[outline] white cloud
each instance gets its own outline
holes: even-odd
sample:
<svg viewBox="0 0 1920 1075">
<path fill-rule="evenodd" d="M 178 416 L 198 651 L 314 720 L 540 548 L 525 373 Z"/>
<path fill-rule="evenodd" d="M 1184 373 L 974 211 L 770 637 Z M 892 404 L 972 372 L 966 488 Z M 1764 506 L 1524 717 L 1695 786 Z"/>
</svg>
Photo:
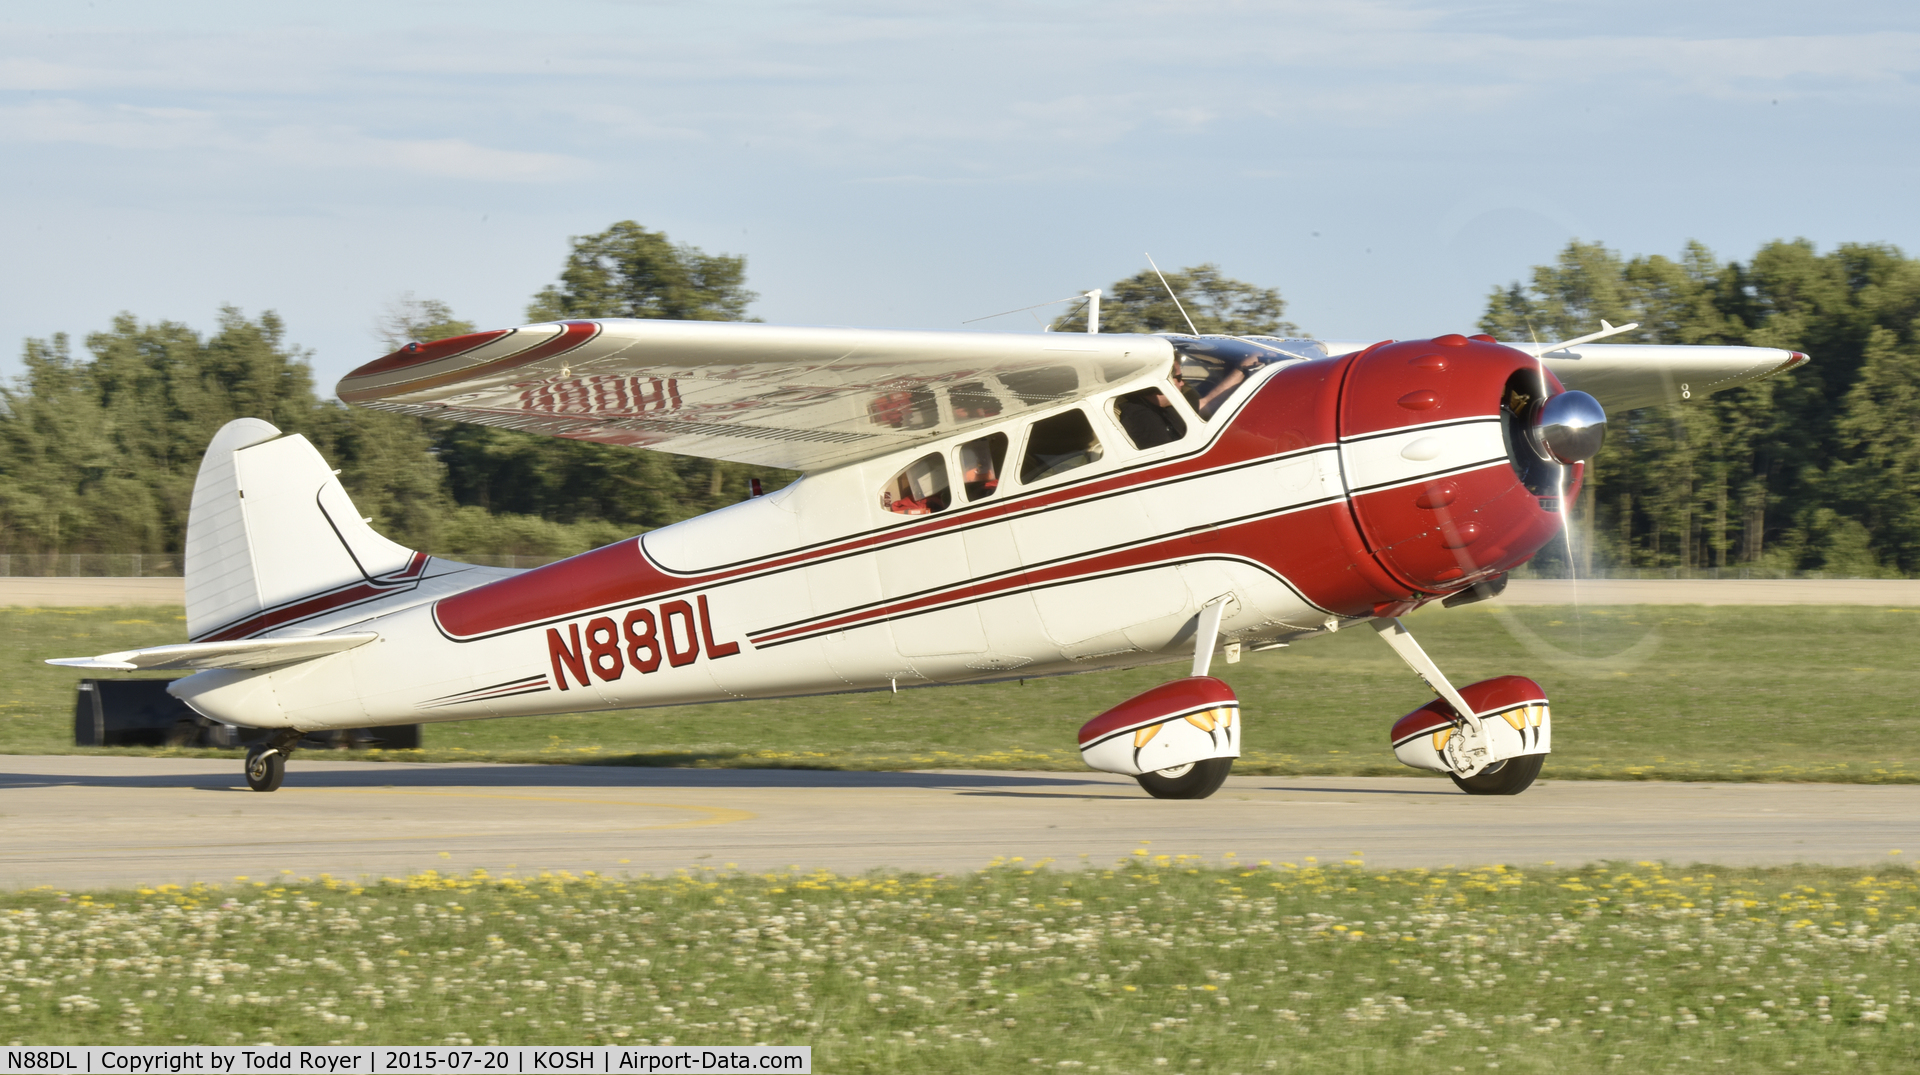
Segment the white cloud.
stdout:
<svg viewBox="0 0 1920 1075">
<path fill-rule="evenodd" d="M 55 37 L 0 27 L 0 90 L 34 91 L 89 105 L 101 114 L 71 124 L 130 149 L 156 129 L 179 136 L 182 123 L 106 114 L 114 109 L 185 110 L 210 118 L 236 152 L 286 130 L 353 130 L 396 143 L 386 160 L 408 172 L 549 179 L 587 178 L 582 157 L 606 164 L 647 143 L 759 141 L 814 160 L 891 156 L 902 151 L 974 155 L 1021 146 L 1108 144 L 1145 133 L 1206 131 L 1233 138 L 1236 125 L 1381 128 L 1438 116 L 1454 122 L 1514 115 L 1574 92 L 1643 101 L 1914 97 L 1920 36 L 1910 32 L 1691 36 L 1532 27 L 1524 37 L 1412 3 L 1306 4 L 1132 2 L 1110 6 L 946 3 L 757 5 L 736 21 L 675 7 L 658 30 L 643 28 L 659 12 L 627 11 L 603 31 L 410 28 L 380 31 L 267 28 L 171 35 L 100 31 Z M 492 150 L 512 157 L 486 156 L 503 138 L 541 140 L 540 149 Z"/>
<path fill-rule="evenodd" d="M 436 269 L 531 291 L 570 235 L 631 215 L 686 241 L 750 253 L 764 315 L 910 324 L 935 302 L 988 310 L 1021 304 L 969 291 L 986 285 L 1051 297 L 1057 272 L 1092 287 L 1149 245 L 1169 259 L 1222 260 L 1237 274 L 1285 287 L 1303 325 L 1372 332 L 1368 306 L 1456 325 L 1431 296 L 1455 284 L 1444 247 L 1461 228 L 1478 228 L 1465 303 L 1551 253 L 1521 243 L 1562 228 L 1638 250 L 1669 252 L 1695 234 L 1735 256 L 1777 233 L 1920 243 L 1920 216 L 1908 192 L 1920 147 L 1891 134 L 1920 124 L 1920 21 L 1889 18 L 1913 5 L 1807 5 L 1798 0 L 915 0 L 742 0 L 733 4 L 478 0 L 337 0 L 288 15 L 286 6 L 182 0 L 164 5 L 45 6 L 73 26 L 0 25 L 0 153 L 34 161 L 0 176 L 0 223 L 22 266 L 61 254 L 48 206 L 64 199 L 69 231 L 150 211 L 207 231 L 247 213 L 236 243 L 259 241 L 267 261 L 299 234 L 317 284 L 297 289 L 314 310 L 396 237 L 438 249 L 492 250 L 510 230 L 521 253 L 498 262 L 449 255 Z M 1847 163 L 1844 194 L 1809 169 L 1751 167 L 1767 156 Z M 63 292 L 26 273 L 8 284 L 17 310 L 62 300 Z M 410 264 L 390 267 L 392 289 L 427 288 Z M 142 299 L 130 274 L 113 305 L 156 310 Z M 250 258 L 208 258 L 209 279 Z M 209 303 L 251 293 L 208 283 Z"/>
<path fill-rule="evenodd" d="M 98 106 L 74 99 L 43 99 L 0 109 L 0 140 L 31 143 L 72 142 L 123 150 L 202 149 L 224 145 L 215 115 L 194 109 L 121 105 Z"/>
<path fill-rule="evenodd" d="M 592 173 L 592 164 L 579 158 L 546 152 L 495 149 L 459 139 L 391 139 L 370 137 L 350 129 L 328 130 L 288 127 L 275 129 L 254 146 L 279 161 L 303 166 L 357 169 L 388 169 L 439 178 L 504 182 L 553 182 L 581 178 Z"/>
<path fill-rule="evenodd" d="M 237 131 L 218 114 L 202 110 L 121 105 L 97 106 L 69 99 L 54 99 L 0 109 L 0 143 L 77 143 L 127 151 L 214 153 L 303 168 L 386 169 L 440 178 L 510 182 L 549 182 L 576 179 L 591 174 L 592 165 L 581 158 L 547 152 L 496 149 L 456 138 L 416 139 L 373 137 L 346 127 L 323 129 L 281 125 L 258 132 Z"/>
</svg>

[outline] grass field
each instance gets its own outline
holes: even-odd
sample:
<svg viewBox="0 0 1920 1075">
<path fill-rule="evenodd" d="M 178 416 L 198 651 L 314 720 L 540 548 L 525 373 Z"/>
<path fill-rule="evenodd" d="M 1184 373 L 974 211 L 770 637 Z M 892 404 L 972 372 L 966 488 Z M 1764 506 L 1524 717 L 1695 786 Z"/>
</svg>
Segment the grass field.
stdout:
<svg viewBox="0 0 1920 1075">
<path fill-rule="evenodd" d="M 1556 750 L 1546 772 L 1557 778 L 1595 778 L 1911 782 L 1919 778 L 1920 668 L 1912 641 L 1920 609 L 1654 606 L 1590 608 L 1504 607 L 1490 604 L 1416 613 L 1409 624 L 1457 684 L 1508 672 L 1540 680 L 1553 700 Z M 882 769 L 929 767 L 1079 769 L 1073 733 L 1088 717 L 1155 683 L 1185 673 L 1183 664 L 1149 669 L 985 686 L 428 726 L 420 752 L 388 752 L 409 759 Z M 1404 774 L 1386 747 L 1390 723 L 1431 696 L 1368 630 L 1355 629 L 1213 668 L 1239 692 L 1246 716 L 1242 772 L 1282 774 Z M 70 752 L 74 672 L 44 666 L 39 659 L 182 640 L 178 609 L 0 609 L 0 753 Z"/>
<path fill-rule="evenodd" d="M 1913 871 L 1666 869 L 1647 863 L 1567 870 L 1372 871 L 1359 864 L 1211 864 L 1146 857 L 1113 868 L 1058 873 L 1011 863 L 956 877 L 686 874 L 666 879 L 415 877 L 359 886 L 327 881 L 73 894 L 41 890 L 0 894 L 0 1034 L 17 1044 L 785 1044 L 814 1046 L 816 1070 L 831 1072 L 1087 1071 L 1330 1072 L 1914 1071 L 1920 1055 L 1913 985 L 1920 948 L 1920 877 Z"/>
</svg>

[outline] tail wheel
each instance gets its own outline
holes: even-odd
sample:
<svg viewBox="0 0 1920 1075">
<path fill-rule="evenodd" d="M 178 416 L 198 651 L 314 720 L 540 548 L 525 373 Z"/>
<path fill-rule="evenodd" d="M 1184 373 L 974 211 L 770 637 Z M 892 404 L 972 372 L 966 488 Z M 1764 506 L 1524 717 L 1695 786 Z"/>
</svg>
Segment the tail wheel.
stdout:
<svg viewBox="0 0 1920 1075">
<path fill-rule="evenodd" d="M 1137 781 L 1153 797 L 1163 799 L 1205 799 L 1219 789 L 1229 774 L 1233 763 L 1233 758 L 1214 758 L 1135 776 Z"/>
<path fill-rule="evenodd" d="M 257 745 L 249 750 L 245 764 L 245 774 L 248 785 L 254 792 L 271 792 L 277 790 L 283 783 L 285 772 L 285 756 L 278 750 L 261 745 Z"/>
<path fill-rule="evenodd" d="M 1449 774 L 1454 784 L 1468 795 L 1516 795 L 1526 790 L 1534 781 L 1541 771 L 1546 755 L 1534 754 L 1507 759 L 1493 764 L 1472 777 L 1464 779 L 1456 775 Z"/>
</svg>

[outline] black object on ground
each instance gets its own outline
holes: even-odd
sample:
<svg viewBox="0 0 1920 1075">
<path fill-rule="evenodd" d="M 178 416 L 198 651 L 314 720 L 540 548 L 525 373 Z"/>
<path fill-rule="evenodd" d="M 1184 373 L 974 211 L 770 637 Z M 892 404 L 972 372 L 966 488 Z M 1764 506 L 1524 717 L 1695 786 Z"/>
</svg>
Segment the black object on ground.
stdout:
<svg viewBox="0 0 1920 1075">
<path fill-rule="evenodd" d="M 74 741 L 77 746 L 213 747 L 239 749 L 267 736 L 267 730 L 238 727 L 208 720 L 165 691 L 172 679 L 84 679 L 79 683 L 74 714 Z M 307 734 L 298 746 L 303 749 L 351 749 L 355 748 L 418 749 L 421 738 L 419 724 L 376 728 L 318 731 Z"/>
</svg>

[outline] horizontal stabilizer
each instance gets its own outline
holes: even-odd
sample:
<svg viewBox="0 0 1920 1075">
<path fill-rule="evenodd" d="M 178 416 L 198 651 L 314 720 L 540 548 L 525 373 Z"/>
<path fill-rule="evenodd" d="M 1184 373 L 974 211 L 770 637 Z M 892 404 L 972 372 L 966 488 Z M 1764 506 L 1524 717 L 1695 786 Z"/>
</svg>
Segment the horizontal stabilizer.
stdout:
<svg viewBox="0 0 1920 1075">
<path fill-rule="evenodd" d="M 47 659 L 47 664 L 95 670 L 259 669 L 307 660 L 354 648 L 375 640 L 379 634 L 368 632 L 349 634 L 291 638 L 277 638 L 168 645 L 109 653 L 87 658 Z"/>
</svg>

